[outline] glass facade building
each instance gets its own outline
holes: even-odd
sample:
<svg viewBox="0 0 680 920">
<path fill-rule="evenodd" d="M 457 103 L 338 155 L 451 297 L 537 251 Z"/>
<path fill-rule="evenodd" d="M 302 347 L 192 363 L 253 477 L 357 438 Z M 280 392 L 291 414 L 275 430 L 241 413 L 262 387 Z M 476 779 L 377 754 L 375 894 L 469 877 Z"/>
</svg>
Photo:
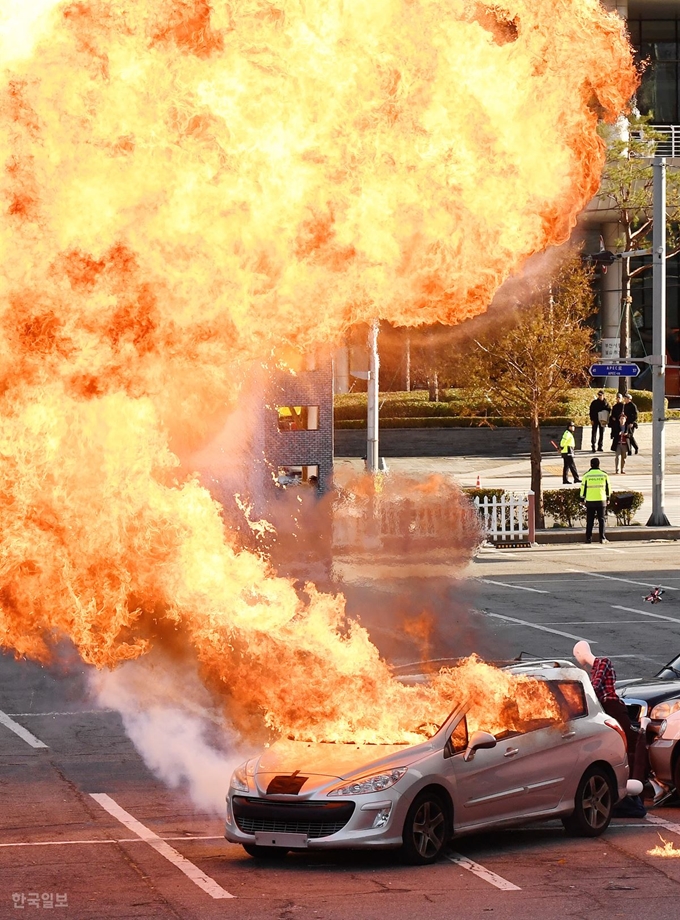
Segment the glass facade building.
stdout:
<svg viewBox="0 0 680 920">
<path fill-rule="evenodd" d="M 645 67 L 636 100 L 641 115 L 649 115 L 652 123 L 659 126 L 680 126 L 680 0 L 628 0 L 627 9 L 618 9 L 625 14 L 629 34 L 638 62 Z M 637 357 L 652 354 L 652 282 L 651 257 L 632 261 L 631 269 L 646 262 L 651 267 L 632 282 L 631 355 Z M 674 256 L 667 262 L 667 357 L 671 365 L 680 365 L 680 260 Z M 667 372 L 667 395 L 680 395 L 680 371 L 671 367 Z M 635 387 L 651 387 L 651 376 L 648 370 L 635 380 Z M 680 168 L 680 160 L 669 160 L 669 165 L 677 164 Z"/>
</svg>

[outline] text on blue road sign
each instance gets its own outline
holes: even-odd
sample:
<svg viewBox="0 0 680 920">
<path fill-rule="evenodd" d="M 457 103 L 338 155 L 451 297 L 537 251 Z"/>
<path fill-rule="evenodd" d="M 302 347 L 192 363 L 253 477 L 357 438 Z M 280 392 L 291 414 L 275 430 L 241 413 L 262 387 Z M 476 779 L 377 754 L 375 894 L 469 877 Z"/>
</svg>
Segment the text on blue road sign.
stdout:
<svg viewBox="0 0 680 920">
<path fill-rule="evenodd" d="M 634 377 L 638 375 L 640 370 L 637 364 L 627 363 L 620 363 L 616 364 L 613 363 L 609 364 L 592 364 L 589 371 L 591 376 L 600 377 L 612 376 L 625 377 Z"/>
</svg>

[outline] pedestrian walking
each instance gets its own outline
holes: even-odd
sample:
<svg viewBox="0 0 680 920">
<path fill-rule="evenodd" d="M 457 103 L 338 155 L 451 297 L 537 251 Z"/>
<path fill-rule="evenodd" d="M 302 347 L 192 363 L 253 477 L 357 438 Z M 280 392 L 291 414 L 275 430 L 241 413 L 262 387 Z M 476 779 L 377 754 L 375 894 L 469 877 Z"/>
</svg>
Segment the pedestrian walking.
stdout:
<svg viewBox="0 0 680 920">
<path fill-rule="evenodd" d="M 624 411 L 624 399 L 622 393 L 617 393 L 615 402 L 611 409 L 608 424 L 610 430 L 611 442 L 611 450 L 616 451 L 620 429 L 619 420 L 621 415 Z"/>
<path fill-rule="evenodd" d="M 617 424 L 618 426 L 618 433 L 616 437 L 615 474 L 625 474 L 625 462 L 628 456 L 629 451 L 627 417 L 622 413 L 619 417 Z"/>
<path fill-rule="evenodd" d="M 639 453 L 638 445 L 635 439 L 635 431 L 638 427 L 638 409 L 634 402 L 631 394 L 628 392 L 624 398 L 624 410 L 627 421 L 627 428 L 629 455 L 634 448 L 635 455 Z"/>
<path fill-rule="evenodd" d="M 574 439 L 575 424 L 570 422 L 562 437 L 560 444 L 560 449 L 563 460 L 563 484 L 571 484 L 567 476 L 571 473 L 574 483 L 580 482 L 574 459 L 575 451 L 575 437 Z"/>
<path fill-rule="evenodd" d="M 604 430 L 609 421 L 610 407 L 607 401 L 603 390 L 599 390 L 595 399 L 591 401 L 589 409 L 589 415 L 591 422 L 592 429 L 591 434 L 591 448 L 593 453 L 597 450 L 602 451 Z"/>
<path fill-rule="evenodd" d="M 581 499 L 585 501 L 586 507 L 586 524 L 585 543 L 592 543 L 592 534 L 595 518 L 598 522 L 600 543 L 606 543 L 605 531 L 606 519 L 606 508 L 610 493 L 609 478 L 605 471 L 601 470 L 599 458 L 595 457 L 590 460 L 590 469 L 583 475 L 580 492 Z"/>
</svg>

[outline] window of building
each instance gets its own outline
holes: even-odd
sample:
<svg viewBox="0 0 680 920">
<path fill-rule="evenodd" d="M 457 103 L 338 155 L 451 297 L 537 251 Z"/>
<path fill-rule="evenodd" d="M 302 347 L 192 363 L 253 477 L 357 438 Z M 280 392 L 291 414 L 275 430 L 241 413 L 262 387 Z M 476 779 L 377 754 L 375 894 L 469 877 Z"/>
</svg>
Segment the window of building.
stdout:
<svg viewBox="0 0 680 920">
<path fill-rule="evenodd" d="M 276 479 L 276 484 L 282 488 L 296 487 L 307 488 L 318 488 L 319 484 L 319 470 L 318 465 L 302 465 L 298 466 L 282 466 L 278 468 Z"/>
<path fill-rule="evenodd" d="M 286 431 L 319 430 L 319 406 L 277 406 L 278 422 L 278 431 Z"/>
<path fill-rule="evenodd" d="M 628 24 L 631 41 L 636 50 L 638 61 L 648 61 L 637 96 L 637 104 L 642 114 L 652 114 L 654 124 L 678 124 L 680 120 L 680 37 L 678 27 L 678 20 L 629 20 Z"/>
</svg>

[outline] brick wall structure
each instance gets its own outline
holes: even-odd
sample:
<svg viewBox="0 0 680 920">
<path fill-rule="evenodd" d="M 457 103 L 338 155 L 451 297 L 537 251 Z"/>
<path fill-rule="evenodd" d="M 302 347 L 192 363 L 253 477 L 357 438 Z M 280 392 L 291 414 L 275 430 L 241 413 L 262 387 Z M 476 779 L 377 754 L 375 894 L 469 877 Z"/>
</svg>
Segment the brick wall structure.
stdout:
<svg viewBox="0 0 680 920">
<path fill-rule="evenodd" d="M 333 363 L 331 353 L 324 351 L 306 360 L 306 367 L 293 373 L 281 370 L 275 372 L 267 387 L 265 410 L 263 414 L 264 448 L 265 461 L 274 475 L 280 467 L 318 466 L 318 492 L 324 494 L 332 485 L 334 448 L 333 409 Z M 279 431 L 278 408 L 284 406 L 318 407 L 318 429 Z"/>
</svg>

